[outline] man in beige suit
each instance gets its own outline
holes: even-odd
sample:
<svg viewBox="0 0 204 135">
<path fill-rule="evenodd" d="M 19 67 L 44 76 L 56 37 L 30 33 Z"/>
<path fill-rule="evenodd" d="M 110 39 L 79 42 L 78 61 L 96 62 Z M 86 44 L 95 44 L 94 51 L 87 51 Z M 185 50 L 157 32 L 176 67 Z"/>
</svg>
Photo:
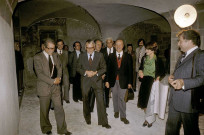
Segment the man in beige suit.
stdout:
<svg viewBox="0 0 204 135">
<path fill-rule="evenodd" d="M 60 89 L 60 85 L 62 73 L 62 69 L 60 61 L 56 53 L 53 53 L 55 48 L 55 44 L 53 40 L 49 38 L 45 40 L 45 50 L 42 52 L 34 56 L 34 65 L 38 80 L 37 81 L 37 94 L 39 95 L 40 103 L 40 124 L 42 132 L 42 133 L 47 134 L 51 134 L 52 132 L 51 133 L 52 126 L 49 120 L 49 111 L 50 101 L 52 100 L 55 109 L 54 110 L 57 126 L 57 132 L 60 134 L 70 135 L 71 133 L 67 131 L 67 126 L 65 120 L 65 115 L 64 110 L 61 103 Z"/>
</svg>

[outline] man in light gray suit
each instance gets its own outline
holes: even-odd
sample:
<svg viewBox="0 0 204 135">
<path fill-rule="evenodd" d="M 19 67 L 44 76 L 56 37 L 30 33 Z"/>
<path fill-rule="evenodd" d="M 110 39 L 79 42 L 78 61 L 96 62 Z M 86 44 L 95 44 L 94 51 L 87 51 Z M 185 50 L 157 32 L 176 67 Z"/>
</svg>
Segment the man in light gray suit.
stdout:
<svg viewBox="0 0 204 135">
<path fill-rule="evenodd" d="M 39 95 L 40 103 L 40 124 L 42 132 L 42 133 L 51 134 L 52 132 L 51 133 L 52 126 L 49 120 L 49 111 L 50 101 L 52 100 L 55 109 L 54 110 L 57 126 L 57 132 L 60 134 L 70 135 L 71 133 L 67 131 L 67 126 L 65 120 L 65 115 L 64 110 L 61 103 L 60 86 L 61 79 L 62 73 L 62 69 L 60 61 L 56 53 L 53 53 L 55 48 L 55 44 L 53 40 L 49 38 L 45 40 L 45 47 L 44 51 L 34 56 L 34 65 L 37 76 L 37 95 Z"/>
<path fill-rule="evenodd" d="M 94 41 L 90 40 L 87 40 L 86 43 L 86 52 L 80 54 L 79 59 L 77 65 L 77 73 L 78 71 L 81 75 L 81 84 L 83 100 L 83 111 L 85 120 L 88 125 L 91 124 L 91 112 L 90 108 L 89 97 L 90 89 L 92 88 L 94 91 L 96 98 L 97 107 L 98 119 L 98 125 L 102 125 L 102 127 L 104 127 L 108 129 L 112 127 L 108 124 L 107 114 L 106 113 L 103 95 L 102 80 L 102 76 L 106 71 L 106 64 L 102 53 L 101 53 L 94 51 L 95 49 L 95 45 Z"/>
<path fill-rule="evenodd" d="M 193 30 L 182 30 L 178 35 L 178 45 L 180 49 L 185 55 L 182 55 L 179 59 L 176 65 L 174 73 L 169 78 L 169 82 L 171 86 L 170 90 L 169 109 L 168 119 L 166 125 L 166 130 L 165 134 L 168 135 L 179 135 L 180 131 L 181 124 L 183 124 L 184 132 L 185 135 L 200 135 L 200 133 L 198 123 L 198 110 L 192 106 L 194 105 L 192 101 L 193 96 L 192 95 L 193 89 L 203 85 L 204 81 L 204 53 L 200 51 L 198 47 L 200 46 L 200 37 L 199 33 Z"/>
<path fill-rule="evenodd" d="M 63 51 L 64 41 L 62 39 L 58 39 L 56 43 L 57 45 L 57 53 L 60 59 L 62 66 L 62 87 L 63 97 L 62 95 L 63 101 L 64 99 L 66 103 L 70 103 L 69 98 L 69 80 L 68 65 L 68 52 L 64 50 Z"/>
</svg>

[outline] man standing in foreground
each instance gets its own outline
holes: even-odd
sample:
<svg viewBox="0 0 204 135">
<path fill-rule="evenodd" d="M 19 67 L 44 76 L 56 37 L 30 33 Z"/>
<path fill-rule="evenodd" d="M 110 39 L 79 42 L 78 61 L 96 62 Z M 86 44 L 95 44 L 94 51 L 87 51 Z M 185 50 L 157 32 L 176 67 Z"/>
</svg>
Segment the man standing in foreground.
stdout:
<svg viewBox="0 0 204 135">
<path fill-rule="evenodd" d="M 64 110 L 61 103 L 60 89 L 60 85 L 62 73 L 62 69 L 59 58 L 58 58 L 56 53 L 53 53 L 55 48 L 55 44 L 53 40 L 49 38 L 45 40 L 45 47 L 44 51 L 34 56 L 34 65 L 38 80 L 37 81 L 37 95 L 39 95 L 40 103 L 40 124 L 42 132 L 42 133 L 47 134 L 51 134 L 52 132 L 51 133 L 52 126 L 49 120 L 49 111 L 50 101 L 52 100 L 55 109 L 54 110 L 57 126 L 57 132 L 60 134 L 70 135 L 71 133 L 67 131 L 67 126 L 65 120 L 65 115 Z"/>
<path fill-rule="evenodd" d="M 90 125 L 91 123 L 91 113 L 89 99 L 89 95 L 91 87 L 93 89 L 95 93 L 97 106 L 98 120 L 98 125 L 102 125 L 102 127 L 104 127 L 108 129 L 112 127 L 108 124 L 107 114 L 106 116 L 106 111 L 104 103 L 103 95 L 102 80 L 102 76 L 106 71 L 106 65 L 105 61 L 103 57 L 103 54 L 95 51 L 95 45 L 94 41 L 90 40 L 87 40 L 86 43 L 86 52 L 80 54 L 79 59 L 77 65 L 77 73 L 78 71 L 81 75 L 81 84 L 83 100 L 83 113 L 87 124 Z"/>
<path fill-rule="evenodd" d="M 116 40 L 116 52 L 111 54 L 110 55 L 108 59 L 107 70 L 106 88 L 111 88 L 113 96 L 114 118 L 119 118 L 119 114 L 120 114 L 120 118 L 123 123 L 124 121 L 124 124 L 129 124 L 129 122 L 126 118 L 126 103 L 124 99 L 125 97 L 126 90 L 132 88 L 132 81 L 133 75 L 132 73 L 133 69 L 132 64 L 132 60 L 131 56 L 127 53 L 123 51 L 124 45 L 124 44 L 123 40 L 120 39 Z"/>
<path fill-rule="evenodd" d="M 198 123 L 198 110 L 196 110 L 192 101 L 193 97 L 192 95 L 193 89 L 198 87 L 202 85 L 204 81 L 204 53 L 200 51 L 199 47 L 200 45 L 200 37 L 199 33 L 193 30 L 182 30 L 178 35 L 178 45 L 183 54 L 178 60 L 173 75 L 170 75 L 168 80 L 171 86 L 170 92 L 169 107 L 169 112 L 167 121 L 166 126 L 166 130 L 165 134 L 168 135 L 179 135 L 180 131 L 181 124 L 183 124 L 184 132 L 185 135 L 200 135 L 200 133 Z"/>
</svg>

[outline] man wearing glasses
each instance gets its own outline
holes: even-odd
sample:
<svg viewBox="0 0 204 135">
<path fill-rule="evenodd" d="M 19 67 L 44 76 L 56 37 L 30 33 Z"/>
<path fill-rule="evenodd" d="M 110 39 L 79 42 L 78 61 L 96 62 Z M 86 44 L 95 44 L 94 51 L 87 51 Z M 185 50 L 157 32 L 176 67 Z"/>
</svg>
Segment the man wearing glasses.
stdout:
<svg viewBox="0 0 204 135">
<path fill-rule="evenodd" d="M 82 78 L 81 80 L 81 84 L 83 100 L 83 113 L 87 124 L 90 125 L 91 123 L 91 118 L 89 98 L 89 93 L 91 88 L 93 89 L 96 97 L 97 108 L 98 118 L 98 125 L 102 125 L 102 127 L 104 127 L 108 129 L 112 127 L 108 124 L 108 121 L 105 108 L 103 97 L 102 79 L 102 75 L 106 72 L 106 64 L 102 53 L 101 53 L 94 51 L 95 49 L 95 45 L 94 41 L 90 40 L 87 40 L 86 43 L 86 52 L 81 54 L 80 53 L 79 59 L 77 65 L 77 72 L 79 72 L 80 73 Z"/>
<path fill-rule="evenodd" d="M 51 134 L 52 132 L 51 133 L 52 126 L 49 119 L 49 111 L 50 101 L 52 100 L 55 109 L 54 110 L 57 126 L 57 130 L 58 134 L 61 134 L 70 135 L 71 133 L 67 131 L 67 126 L 65 120 L 65 115 L 64 110 L 61 103 L 60 89 L 60 85 L 62 73 L 62 69 L 60 61 L 56 53 L 53 53 L 55 48 L 55 44 L 53 40 L 49 38 L 45 40 L 45 47 L 44 51 L 34 56 L 34 65 L 38 80 L 37 81 L 37 94 L 39 95 L 40 103 L 40 124 L 42 132 L 42 133 L 47 134 Z"/>
</svg>

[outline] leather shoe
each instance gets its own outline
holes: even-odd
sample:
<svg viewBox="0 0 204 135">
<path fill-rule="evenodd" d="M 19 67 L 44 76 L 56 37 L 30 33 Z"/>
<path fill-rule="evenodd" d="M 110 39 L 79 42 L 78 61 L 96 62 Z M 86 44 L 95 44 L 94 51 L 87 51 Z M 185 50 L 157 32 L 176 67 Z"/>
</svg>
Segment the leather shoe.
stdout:
<svg viewBox="0 0 204 135">
<path fill-rule="evenodd" d="M 47 131 L 46 133 L 47 135 L 51 135 L 53 133 L 51 131 Z"/>
<path fill-rule="evenodd" d="M 150 124 L 148 124 L 148 128 L 152 127 L 152 123 Z"/>
<path fill-rule="evenodd" d="M 70 101 L 69 100 L 65 100 L 66 103 L 70 103 Z"/>
<path fill-rule="evenodd" d="M 115 118 L 119 118 L 119 112 L 115 112 L 114 115 Z"/>
<path fill-rule="evenodd" d="M 121 118 L 121 121 L 125 123 L 123 124 L 129 124 L 129 121 L 125 118 Z"/>
<path fill-rule="evenodd" d="M 142 126 L 144 127 L 148 125 L 148 123 L 149 122 L 145 121 Z"/>
<path fill-rule="evenodd" d="M 103 125 L 101 126 L 104 127 L 108 129 L 110 129 L 112 127 L 108 124 Z"/>
<path fill-rule="evenodd" d="M 85 120 L 88 125 L 91 125 L 91 121 L 89 120 Z"/>
<path fill-rule="evenodd" d="M 63 135 L 71 135 L 72 133 L 68 131 L 68 132 Z"/>
</svg>

